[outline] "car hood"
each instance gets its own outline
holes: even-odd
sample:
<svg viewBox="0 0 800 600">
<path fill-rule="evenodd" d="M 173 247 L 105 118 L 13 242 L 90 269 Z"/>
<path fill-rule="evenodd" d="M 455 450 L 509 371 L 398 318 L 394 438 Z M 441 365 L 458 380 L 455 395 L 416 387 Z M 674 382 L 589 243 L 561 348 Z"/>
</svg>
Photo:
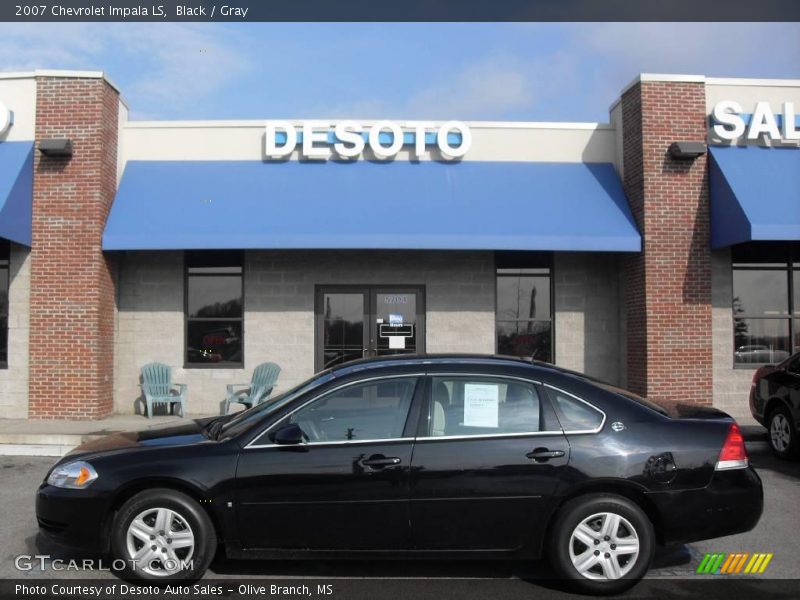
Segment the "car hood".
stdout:
<svg viewBox="0 0 800 600">
<path fill-rule="evenodd" d="M 204 419 L 175 424 L 169 424 L 132 432 L 117 432 L 91 440 L 71 450 L 66 456 L 73 457 L 77 455 L 93 454 L 132 449 L 141 449 L 168 446 L 189 445 L 210 441 L 203 431 L 208 419 Z"/>
</svg>

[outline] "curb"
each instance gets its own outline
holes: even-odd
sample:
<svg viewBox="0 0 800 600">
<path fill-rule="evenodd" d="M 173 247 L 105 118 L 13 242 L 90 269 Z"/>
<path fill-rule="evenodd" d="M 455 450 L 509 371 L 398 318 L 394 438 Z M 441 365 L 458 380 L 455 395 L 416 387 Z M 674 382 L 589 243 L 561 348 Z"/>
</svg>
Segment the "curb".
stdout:
<svg viewBox="0 0 800 600">
<path fill-rule="evenodd" d="M 0 434 L 0 456 L 40 456 L 61 457 L 76 447 L 86 442 L 104 436 L 100 435 L 70 434 L 20 434 Z"/>
</svg>

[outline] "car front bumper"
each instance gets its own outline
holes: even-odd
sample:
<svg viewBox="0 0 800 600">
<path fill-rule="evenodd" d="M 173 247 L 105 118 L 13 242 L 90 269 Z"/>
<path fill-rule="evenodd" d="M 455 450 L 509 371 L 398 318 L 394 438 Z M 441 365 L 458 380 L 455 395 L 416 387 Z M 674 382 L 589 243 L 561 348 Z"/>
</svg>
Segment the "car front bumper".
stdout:
<svg viewBox="0 0 800 600">
<path fill-rule="evenodd" d="M 715 538 L 749 531 L 757 525 L 763 510 L 763 491 L 760 478 L 752 467 L 747 468 L 716 471 L 709 485 L 701 489 L 676 491 L 653 492 L 647 495 L 656 507 L 661 523 L 662 542 L 666 544 L 684 543 Z"/>
<path fill-rule="evenodd" d="M 109 542 L 106 517 L 109 513 L 110 497 L 106 492 L 90 489 L 80 490 L 58 488 L 44 483 L 39 487 L 36 497 L 36 514 L 40 532 L 48 538 L 60 544 L 92 551 L 104 552 L 108 550 Z"/>
</svg>

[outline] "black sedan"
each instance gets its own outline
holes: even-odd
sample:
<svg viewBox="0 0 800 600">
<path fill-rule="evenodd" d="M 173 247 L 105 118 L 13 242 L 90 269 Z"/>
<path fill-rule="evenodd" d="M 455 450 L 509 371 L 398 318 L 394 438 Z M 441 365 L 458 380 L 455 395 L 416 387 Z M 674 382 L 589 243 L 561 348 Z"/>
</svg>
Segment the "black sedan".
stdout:
<svg viewBox="0 0 800 600">
<path fill-rule="evenodd" d="M 800 445 L 798 427 L 800 423 L 800 352 L 776 365 L 770 365 L 759 368 L 754 372 L 749 400 L 751 413 L 756 420 L 768 429 L 768 439 L 773 452 L 781 458 L 797 458 L 800 453 Z"/>
<path fill-rule="evenodd" d="M 63 542 L 109 551 L 126 576 L 150 580 L 195 579 L 203 574 L 221 544 L 230 558 L 387 557 L 549 558 L 558 574 L 583 591 L 609 593 L 630 586 L 647 572 L 657 544 L 682 543 L 748 531 L 756 525 L 763 509 L 761 479 L 749 465 L 741 433 L 733 419 L 713 408 L 675 405 L 670 412 L 622 390 L 552 366 L 499 357 L 463 356 L 407 356 L 354 362 L 322 373 L 270 402 L 234 415 L 142 432 L 117 434 L 86 444 L 58 462 L 37 493 L 37 515 L 41 531 Z"/>
</svg>

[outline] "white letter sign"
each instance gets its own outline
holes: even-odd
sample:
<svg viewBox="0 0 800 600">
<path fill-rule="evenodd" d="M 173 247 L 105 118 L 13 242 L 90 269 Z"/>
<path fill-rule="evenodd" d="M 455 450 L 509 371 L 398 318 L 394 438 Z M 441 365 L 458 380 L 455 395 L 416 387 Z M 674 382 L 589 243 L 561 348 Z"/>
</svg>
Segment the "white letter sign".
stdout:
<svg viewBox="0 0 800 600">
<path fill-rule="evenodd" d="M 285 121 L 273 121 L 267 123 L 265 135 L 265 154 L 270 158 L 282 158 L 288 156 L 294 151 L 297 141 L 297 134 L 293 125 Z M 278 132 L 282 132 L 286 137 L 285 143 L 279 146 L 277 143 L 277 139 Z"/>
<path fill-rule="evenodd" d="M 793 102 L 784 102 L 782 106 L 783 115 L 776 115 L 768 101 L 757 101 L 747 123 L 747 115 L 740 104 L 731 100 L 724 100 L 719 102 L 713 107 L 711 115 L 713 124 L 712 130 L 715 137 L 721 140 L 734 142 L 743 138 L 748 141 L 753 141 L 765 138 L 774 142 L 795 142 L 800 140 L 800 133 L 796 124 L 797 116 Z"/>
<path fill-rule="evenodd" d="M 395 158 L 406 145 L 412 159 L 420 159 L 434 142 L 428 143 L 429 139 L 434 140 L 442 157 L 449 160 L 462 158 L 470 149 L 472 142 L 471 132 L 468 126 L 460 121 L 450 121 L 438 126 L 429 123 L 411 122 L 401 125 L 396 122 L 384 120 L 365 127 L 354 121 L 338 121 L 333 128 L 330 123 L 322 121 L 305 121 L 298 127 L 286 121 L 270 121 L 266 123 L 265 138 L 265 155 L 269 158 L 287 158 L 294 152 L 302 135 L 300 153 L 303 158 L 325 160 L 333 157 L 354 158 L 361 156 L 368 145 L 372 154 L 379 159 Z"/>
<path fill-rule="evenodd" d="M 763 101 L 757 103 L 753 113 L 747 135 L 748 140 L 756 140 L 760 135 L 765 134 L 772 140 L 776 140 L 780 139 L 780 134 L 775 117 L 768 103 Z"/>
<path fill-rule="evenodd" d="M 745 124 L 740 115 L 742 108 L 739 104 L 733 101 L 721 101 L 715 106 L 712 112 L 712 117 L 716 123 L 713 127 L 713 131 L 720 139 L 727 140 L 734 140 L 742 136 L 745 131 Z"/>
<path fill-rule="evenodd" d="M 797 128 L 796 123 L 797 116 L 795 111 L 794 102 L 784 102 L 783 119 L 783 138 L 788 141 L 793 141 L 800 140 L 800 129 Z"/>
<path fill-rule="evenodd" d="M 11 126 L 13 123 L 13 114 L 1 100 L 0 103 L 0 135 L 4 134 Z"/>
</svg>

